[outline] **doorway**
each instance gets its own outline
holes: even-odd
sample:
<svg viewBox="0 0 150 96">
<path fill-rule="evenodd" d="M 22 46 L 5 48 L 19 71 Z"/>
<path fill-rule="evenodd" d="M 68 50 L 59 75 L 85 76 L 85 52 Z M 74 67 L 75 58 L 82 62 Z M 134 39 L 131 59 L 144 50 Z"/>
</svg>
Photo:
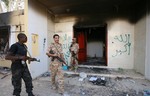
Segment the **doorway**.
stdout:
<svg viewBox="0 0 150 96">
<path fill-rule="evenodd" d="M 79 42 L 79 55 L 78 53 L 79 64 L 88 65 L 105 66 L 107 66 L 107 26 L 105 25 L 101 26 L 86 26 L 82 27 L 74 26 L 74 37 L 78 38 L 77 39 L 78 44 Z"/>
<path fill-rule="evenodd" d="M 8 52 L 9 42 L 9 38 L 10 30 L 10 26 L 0 26 L 0 56 L 4 54 L 6 54 L 7 50 Z"/>
</svg>

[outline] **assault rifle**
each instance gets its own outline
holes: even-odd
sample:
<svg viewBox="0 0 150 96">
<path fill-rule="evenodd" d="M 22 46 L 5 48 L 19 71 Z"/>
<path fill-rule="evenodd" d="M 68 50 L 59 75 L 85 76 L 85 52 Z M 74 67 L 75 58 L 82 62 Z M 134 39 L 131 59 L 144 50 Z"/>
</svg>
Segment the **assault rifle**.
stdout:
<svg viewBox="0 0 150 96">
<path fill-rule="evenodd" d="M 29 65 L 31 61 L 35 61 L 40 62 L 40 59 L 29 57 L 27 57 L 27 58 Z M 19 56 L 18 57 L 22 55 L 17 55 L 19 54 L 15 55 L 15 56 Z"/>
<path fill-rule="evenodd" d="M 40 62 L 40 59 L 35 58 L 31 58 L 31 60 L 29 59 L 28 61 L 29 65 L 31 61 L 35 61 Z"/>
<path fill-rule="evenodd" d="M 53 62 L 55 58 L 56 59 L 66 65 L 67 65 L 65 61 L 61 58 L 57 56 L 53 57 L 52 56 L 52 60 Z M 54 53 L 51 49 L 49 53 L 51 54 L 55 54 Z"/>
<path fill-rule="evenodd" d="M 32 57 L 26 46 L 24 46 L 24 47 L 29 55 L 28 63 L 30 64 L 31 61 L 35 61 L 40 62 L 40 59 L 32 58 Z M 31 59 L 30 60 L 30 58 L 31 58 Z"/>
<path fill-rule="evenodd" d="M 78 62 L 78 57 L 77 59 L 76 55 L 74 51 L 71 51 L 71 53 L 72 57 L 76 59 Z"/>
</svg>

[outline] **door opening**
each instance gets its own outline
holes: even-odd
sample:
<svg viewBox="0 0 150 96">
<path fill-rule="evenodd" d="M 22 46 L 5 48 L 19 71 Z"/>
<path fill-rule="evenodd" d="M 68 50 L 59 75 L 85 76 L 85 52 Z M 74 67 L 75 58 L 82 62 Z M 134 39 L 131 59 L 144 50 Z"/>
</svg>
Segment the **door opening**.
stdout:
<svg viewBox="0 0 150 96">
<path fill-rule="evenodd" d="M 79 44 L 79 52 L 78 56 L 79 60 L 79 64 L 88 65 L 105 66 L 107 66 L 107 27 L 106 25 L 104 26 L 92 26 L 80 27 L 74 26 L 74 35 L 77 39 L 77 41 Z"/>
<path fill-rule="evenodd" d="M 8 50 L 9 44 L 9 38 L 10 30 L 10 26 L 1 26 L 0 29 L 0 56 L 4 55 L 4 53 L 5 55 Z"/>
</svg>

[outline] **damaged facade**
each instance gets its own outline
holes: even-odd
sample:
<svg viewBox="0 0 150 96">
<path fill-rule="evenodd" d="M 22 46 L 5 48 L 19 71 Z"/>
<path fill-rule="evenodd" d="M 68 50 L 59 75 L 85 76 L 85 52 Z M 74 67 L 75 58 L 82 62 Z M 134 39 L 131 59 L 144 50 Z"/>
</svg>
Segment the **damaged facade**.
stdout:
<svg viewBox="0 0 150 96">
<path fill-rule="evenodd" d="M 149 2 L 145 4 L 146 8 L 139 9 L 139 13 L 135 13 L 135 15 L 139 16 L 143 10 L 146 11 L 145 15 L 139 19 L 134 23 L 129 22 L 126 18 L 118 18 L 120 17 L 105 20 L 101 23 L 93 24 L 85 24 L 78 21 L 84 21 L 84 18 L 81 19 L 73 16 L 65 17 L 62 18 L 53 14 L 45 5 L 40 3 L 42 0 L 35 1 L 37 0 L 25 0 L 25 9 L 21 11 L 0 14 L 1 20 L 0 19 L 1 25 L 0 30 L 1 30 L 7 33 L 5 39 L 9 40 L 9 47 L 13 43 L 17 41 L 16 36 L 18 32 L 23 32 L 28 35 L 28 40 L 27 45 L 32 56 L 40 59 L 41 62 L 32 62 L 29 66 L 31 72 L 33 77 L 34 78 L 40 75 L 48 70 L 50 61 L 48 57 L 45 54 L 48 46 L 53 40 L 52 35 L 57 33 L 61 36 L 60 41 L 63 45 L 65 59 L 68 65 L 70 61 L 70 55 L 68 47 L 69 47 L 72 41 L 73 36 L 77 37 L 80 49 L 79 53 L 79 57 L 80 63 L 86 62 L 88 58 L 99 58 L 105 61 L 103 65 L 107 68 L 115 68 L 134 69 L 144 75 L 148 79 L 150 79 L 150 72 L 149 70 L 150 66 L 150 62 L 148 59 L 150 54 L 149 47 L 150 44 L 148 42 L 150 38 L 150 27 L 149 29 L 150 21 L 149 8 L 148 6 Z M 10 61 L 1 60 L 0 63 L 1 66 L 6 65 L 5 62 L 9 67 Z M 4 31 L 4 27 L 9 31 Z M 6 17 L 9 18 L 10 19 L 6 19 Z M 9 36 L 9 38 L 6 37 Z"/>
</svg>

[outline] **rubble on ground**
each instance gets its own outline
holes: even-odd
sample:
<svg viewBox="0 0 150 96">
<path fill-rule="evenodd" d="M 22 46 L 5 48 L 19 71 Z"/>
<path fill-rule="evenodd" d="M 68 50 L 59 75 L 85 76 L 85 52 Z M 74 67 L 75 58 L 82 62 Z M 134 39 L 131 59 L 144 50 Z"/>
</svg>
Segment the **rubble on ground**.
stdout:
<svg viewBox="0 0 150 96">
<path fill-rule="evenodd" d="M 77 70 L 77 73 L 71 74 L 69 74 L 65 73 L 65 95 L 63 96 L 142 96 L 145 94 L 149 94 L 147 90 L 150 90 L 150 81 L 144 79 L 138 78 L 135 79 L 134 76 L 132 79 L 132 75 L 136 76 L 140 76 L 138 75 L 132 71 L 126 70 L 111 70 L 107 69 L 108 71 L 108 73 L 105 70 L 105 72 L 101 71 L 97 71 L 95 73 L 97 72 L 97 74 L 103 74 L 106 72 L 106 74 L 110 73 L 111 74 L 115 75 L 116 73 L 119 74 L 119 73 L 125 75 L 130 73 L 131 76 L 130 77 L 120 76 L 116 75 L 116 77 L 110 77 L 94 75 L 90 74 L 90 75 L 86 73 L 89 72 L 95 72 L 90 69 L 91 68 L 86 69 L 82 68 L 82 70 Z M 51 88 L 50 79 L 50 72 L 46 72 L 39 77 L 33 80 L 34 89 L 33 91 L 36 95 L 37 96 L 60 96 L 62 95 L 58 94 L 56 90 L 52 90 Z M 11 84 L 11 74 L 3 79 L 0 79 L 0 92 L 1 92 L 0 96 L 12 96 L 11 93 L 12 95 L 13 88 Z M 22 87 L 22 89 L 21 96 L 27 96 L 26 92 L 25 91 L 25 86 L 23 82 Z M 0 78 L 4 76 L 3 74 L 0 74 Z M 98 73 L 98 72 L 102 72 L 103 73 Z M 3 71 L 5 70 L 3 69 L 2 69 Z M 85 70 L 87 70 L 87 72 L 86 72 Z M 81 80 L 79 79 L 82 78 Z"/>
</svg>

